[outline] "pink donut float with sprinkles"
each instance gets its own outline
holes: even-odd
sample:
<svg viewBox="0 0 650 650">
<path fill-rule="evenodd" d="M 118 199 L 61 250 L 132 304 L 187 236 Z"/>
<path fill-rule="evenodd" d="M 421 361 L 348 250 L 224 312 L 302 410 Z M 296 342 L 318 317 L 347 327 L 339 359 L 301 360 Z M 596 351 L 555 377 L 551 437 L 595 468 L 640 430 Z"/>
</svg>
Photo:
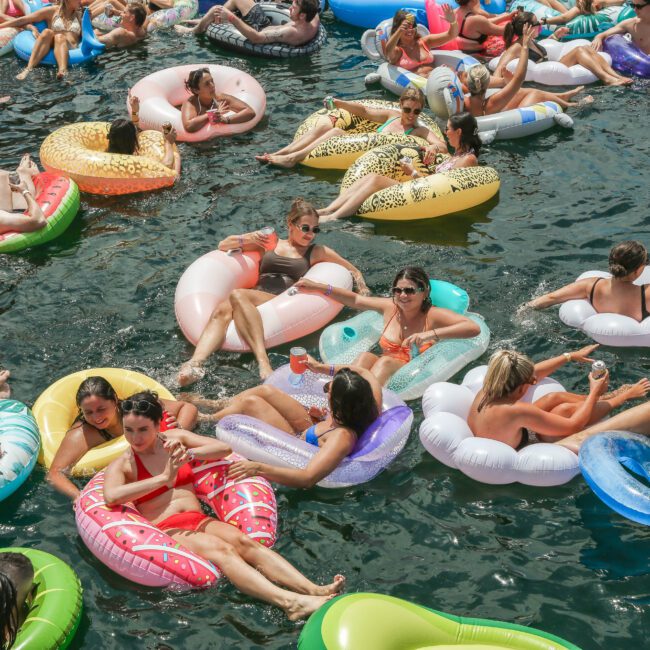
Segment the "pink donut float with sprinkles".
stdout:
<svg viewBox="0 0 650 650">
<path fill-rule="evenodd" d="M 104 474 L 102 470 L 85 486 L 76 504 L 76 522 L 79 534 L 88 548 L 99 560 L 121 576 L 144 586 L 190 588 L 214 586 L 222 574 L 218 567 L 186 548 L 143 517 L 132 503 L 108 508 L 103 497 Z M 229 481 L 226 476 L 228 465 L 242 458 L 233 454 L 219 461 L 197 461 L 190 464 L 195 475 L 194 488 L 198 498 L 211 507 L 217 519 L 237 527 L 241 532 L 271 548 L 276 541 L 277 509 L 274 491 L 266 479 L 258 477 Z"/>
</svg>

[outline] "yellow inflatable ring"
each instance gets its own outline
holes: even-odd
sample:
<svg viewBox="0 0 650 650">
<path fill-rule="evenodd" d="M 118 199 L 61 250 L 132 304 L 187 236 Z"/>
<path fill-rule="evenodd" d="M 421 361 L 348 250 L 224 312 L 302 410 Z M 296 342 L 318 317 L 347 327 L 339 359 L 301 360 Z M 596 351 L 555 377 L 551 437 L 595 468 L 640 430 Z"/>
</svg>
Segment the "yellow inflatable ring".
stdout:
<svg viewBox="0 0 650 650">
<path fill-rule="evenodd" d="M 112 385 L 120 399 L 143 390 L 151 390 L 157 392 L 160 398 L 174 400 L 174 396 L 163 386 L 154 380 L 138 372 L 115 368 L 95 368 L 76 372 L 60 379 L 50 386 L 39 396 L 32 410 L 41 432 L 41 448 L 38 459 L 39 463 L 49 468 L 66 433 L 78 415 L 75 397 L 81 382 L 91 376 L 102 376 Z M 127 450 L 129 446 L 124 437 L 120 436 L 88 451 L 72 469 L 71 474 L 75 476 L 93 475 Z"/>
<path fill-rule="evenodd" d="M 468 209 L 487 201 L 499 191 L 500 181 L 497 171 L 490 167 L 481 166 L 453 169 L 435 174 L 435 167 L 439 161 L 426 166 L 421 163 L 418 150 L 410 146 L 393 144 L 376 148 L 360 157 L 347 171 L 341 184 L 341 191 L 347 189 L 357 180 L 371 173 L 376 173 L 401 182 L 368 196 L 357 212 L 360 216 L 375 220 L 414 220 L 434 218 Z M 430 175 L 415 179 L 404 176 L 399 160 L 405 156 L 410 157 L 416 169 L 421 173 Z"/>
<path fill-rule="evenodd" d="M 174 145 L 175 158 L 173 169 L 161 164 L 164 157 L 164 136 L 156 131 L 143 131 L 138 134 L 139 155 L 107 154 L 108 142 L 107 136 L 110 126 L 109 122 L 87 122 L 64 126 L 51 133 L 44 141 L 40 150 L 41 161 L 46 170 L 74 179 L 81 191 L 96 194 L 117 195 L 154 190 L 173 185 L 180 169 L 180 157 Z"/>
<path fill-rule="evenodd" d="M 414 146 L 427 146 L 427 141 L 422 138 L 405 134 L 375 133 L 380 124 L 363 119 L 343 109 L 321 109 L 308 117 L 298 128 L 294 137 L 294 141 L 316 126 L 325 125 L 346 130 L 345 135 L 333 137 L 315 147 L 301 163 L 306 166 L 321 169 L 347 169 L 362 155 L 374 148 L 387 144 L 402 143 Z M 361 100 L 355 103 L 374 108 L 392 108 L 399 111 L 399 103 L 380 100 Z M 422 113 L 419 117 L 419 124 L 425 126 L 443 141 L 444 139 L 441 132 L 434 119 Z"/>
</svg>

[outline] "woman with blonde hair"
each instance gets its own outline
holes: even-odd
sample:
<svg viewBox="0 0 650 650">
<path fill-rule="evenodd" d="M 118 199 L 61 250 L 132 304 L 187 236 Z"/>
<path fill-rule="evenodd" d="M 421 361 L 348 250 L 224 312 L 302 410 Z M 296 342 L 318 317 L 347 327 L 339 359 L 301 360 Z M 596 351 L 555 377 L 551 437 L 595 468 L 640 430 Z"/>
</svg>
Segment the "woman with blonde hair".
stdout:
<svg viewBox="0 0 650 650">
<path fill-rule="evenodd" d="M 522 400 L 530 387 L 571 361 L 582 363 L 592 363 L 590 356 L 599 346 L 594 344 L 572 353 L 567 352 L 536 364 L 525 355 L 512 350 L 499 350 L 492 355 L 482 388 L 476 396 L 469 412 L 468 424 L 475 436 L 499 440 L 516 449 L 520 449 L 530 443 L 529 430 L 534 431 L 538 440 L 544 442 L 557 442 L 600 420 L 628 400 L 643 397 L 650 391 L 650 381 L 645 377 L 633 385 L 625 385 L 605 396 L 609 381 L 608 372 L 597 378 L 589 374 L 589 394 L 581 395 L 562 391 L 550 393 L 531 403 Z"/>
</svg>

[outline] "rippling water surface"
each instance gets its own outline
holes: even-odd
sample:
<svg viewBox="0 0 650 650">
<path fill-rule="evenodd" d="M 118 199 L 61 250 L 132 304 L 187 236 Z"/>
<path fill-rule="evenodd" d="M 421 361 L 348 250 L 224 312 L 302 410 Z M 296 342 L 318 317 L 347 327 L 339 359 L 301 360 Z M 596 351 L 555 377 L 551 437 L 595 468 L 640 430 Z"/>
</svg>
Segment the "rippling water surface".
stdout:
<svg viewBox="0 0 650 650">
<path fill-rule="evenodd" d="M 81 120 L 110 120 L 125 114 L 126 89 L 149 71 L 176 64 L 213 62 L 237 66 L 259 79 L 267 93 L 268 115 L 252 133 L 204 145 L 181 145 L 184 173 L 175 188 L 146 196 L 107 198 L 83 195 L 81 212 L 67 233 L 52 243 L 20 255 L 0 256 L 0 361 L 14 372 L 14 395 L 30 404 L 53 380 L 81 368 L 103 366 L 132 367 L 170 385 L 177 366 L 191 354 L 173 315 L 173 290 L 183 269 L 227 234 L 280 223 L 293 197 L 301 195 L 322 206 L 336 195 L 340 173 L 299 169 L 288 171 L 258 166 L 252 155 L 283 145 L 326 93 L 351 98 L 366 94 L 363 78 L 374 67 L 362 55 L 357 41 L 361 33 L 326 16 L 330 39 L 323 51 L 309 61 L 268 61 L 230 57 L 207 42 L 159 34 L 138 50 L 106 54 L 91 66 L 73 71 L 66 83 L 55 83 L 52 71 L 38 68 L 22 85 L 12 79 L 22 65 L 10 55 L 0 59 L 0 96 L 11 93 L 14 102 L 0 111 L 0 167 L 12 167 L 25 150 L 37 154 L 42 139 L 57 126 Z M 433 460 L 418 442 L 421 406 L 415 401 L 416 421 L 408 446 L 391 467 L 373 482 L 347 490 L 278 490 L 281 553 L 314 579 L 327 580 L 337 571 L 348 575 L 349 590 L 383 592 L 457 614 L 506 620 L 540 628 L 569 639 L 586 650 L 646 648 L 650 631 L 650 530 L 618 517 L 596 498 L 580 477 L 563 487 L 490 486 L 477 483 Z M 516 318 L 517 307 L 530 296 L 573 279 L 584 270 L 603 267 L 612 242 L 634 237 L 650 243 L 647 116 L 649 83 L 638 81 L 632 89 L 593 88 L 596 108 L 576 118 L 575 132 L 555 130 L 531 139 L 495 144 L 481 157 L 501 172 L 502 188 L 497 200 L 462 214 L 414 224 L 373 224 L 352 219 L 327 227 L 320 240 L 358 264 L 374 291 L 387 292 L 394 271 L 407 261 L 466 288 L 493 331 L 491 350 L 510 344 L 538 359 L 582 346 L 587 340 L 561 324 L 553 312 Z M 227 584 L 215 591 L 174 594 L 137 587 L 110 572 L 85 549 L 77 534 L 69 502 L 44 484 L 44 471 L 38 466 L 24 488 L 1 505 L 0 544 L 33 546 L 55 553 L 73 566 L 83 582 L 85 612 L 73 647 L 134 648 L 285 648 L 294 647 L 301 627 L 285 621 L 279 611 L 252 601 Z M 228 395 L 257 383 L 251 356 L 215 355 L 198 390 L 209 396 Z M 648 356 L 638 351 L 603 350 L 616 385 L 649 374 Z M 585 368 L 571 365 L 556 375 L 570 390 L 587 388 Z M 287 361 L 288 346 L 270 354 L 275 366 Z M 306 341 L 317 352 L 317 335 Z M 389 97 L 375 88 L 372 96 Z"/>
</svg>

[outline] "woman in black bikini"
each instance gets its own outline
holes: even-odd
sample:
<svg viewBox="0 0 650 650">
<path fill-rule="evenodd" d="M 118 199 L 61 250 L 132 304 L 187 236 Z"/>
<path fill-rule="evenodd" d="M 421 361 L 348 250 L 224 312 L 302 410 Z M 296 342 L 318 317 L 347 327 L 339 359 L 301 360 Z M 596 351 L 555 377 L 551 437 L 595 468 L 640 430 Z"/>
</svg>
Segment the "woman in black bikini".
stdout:
<svg viewBox="0 0 650 650">
<path fill-rule="evenodd" d="M 192 133 L 197 131 L 209 123 L 241 123 L 249 121 L 255 117 L 255 110 L 243 101 L 231 95 L 216 92 L 213 78 L 208 68 L 201 68 L 191 72 L 185 84 L 186 89 L 193 95 L 182 104 L 181 115 L 183 126 L 187 132 Z"/>
<path fill-rule="evenodd" d="M 505 27 L 502 23 L 516 15 L 517 11 L 495 15 L 489 14 L 480 7 L 480 0 L 458 0 L 459 7 L 456 12 L 457 21 L 460 25 L 458 36 L 463 51 L 470 53 L 483 51 L 490 36 L 503 36 Z"/>
<path fill-rule="evenodd" d="M 266 249 L 271 237 L 258 232 L 230 236 L 219 243 L 219 250 L 226 251 L 237 249 L 262 251 L 259 280 L 256 288 L 234 290 L 226 300 L 217 305 L 201 335 L 191 359 L 182 365 L 177 380 L 182 387 L 201 379 L 204 373 L 202 365 L 213 352 L 221 348 L 230 322 L 234 321 L 240 336 L 248 345 L 258 361 L 261 379 L 265 379 L 271 374 L 272 368 L 265 348 L 263 325 L 257 307 L 263 304 L 293 285 L 298 280 L 314 265 L 320 262 L 332 262 L 342 265 L 350 271 L 360 293 L 365 294 L 369 293 L 361 272 L 349 262 L 328 247 L 314 244 L 314 239 L 320 231 L 318 214 L 312 205 L 300 198 L 296 198 L 287 217 L 288 239 L 279 240 L 272 251 Z"/>
<path fill-rule="evenodd" d="M 640 322 L 649 317 L 650 313 L 646 306 L 650 296 L 650 285 L 635 285 L 634 283 L 643 272 L 647 264 L 647 251 L 644 245 L 637 241 L 625 241 L 613 247 L 609 255 L 609 272 L 613 274 L 611 278 L 587 278 L 570 284 L 532 300 L 526 305 L 535 309 L 542 309 L 571 300 L 582 299 L 588 300 L 598 313 L 614 313 L 628 316 Z"/>
<path fill-rule="evenodd" d="M 80 414 L 65 435 L 48 471 L 47 480 L 60 492 L 75 500 L 80 492 L 66 474 L 89 450 L 123 435 L 123 420 L 120 400 L 110 383 L 101 376 L 90 376 L 80 384 L 76 397 L 76 402 Z M 196 424 L 198 410 L 188 402 L 159 399 L 160 403 L 166 414 L 165 424 L 168 429 L 178 427 L 191 430 Z"/>
</svg>

